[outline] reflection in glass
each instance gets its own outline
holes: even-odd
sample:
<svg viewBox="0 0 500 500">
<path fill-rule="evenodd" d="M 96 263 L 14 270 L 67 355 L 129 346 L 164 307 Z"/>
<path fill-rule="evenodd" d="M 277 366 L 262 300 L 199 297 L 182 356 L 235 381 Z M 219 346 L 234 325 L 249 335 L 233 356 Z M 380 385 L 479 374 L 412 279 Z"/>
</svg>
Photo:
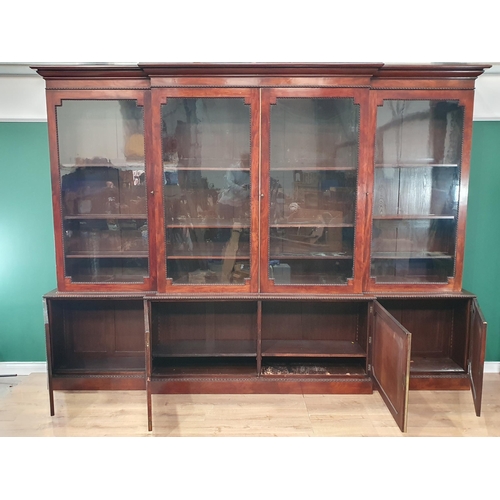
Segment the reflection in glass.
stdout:
<svg viewBox="0 0 500 500">
<path fill-rule="evenodd" d="M 278 99 L 276 104 L 271 107 L 271 134 L 269 275 L 275 284 L 341 284 L 353 277 L 353 257 L 358 155 L 359 106 L 354 104 L 353 99 L 301 99 Z"/>
<path fill-rule="evenodd" d="M 459 183 L 459 167 L 418 167 L 384 168 L 375 168 L 374 201 L 374 217 L 403 215 L 442 216 L 456 216 L 458 211 Z"/>
<path fill-rule="evenodd" d="M 167 255 L 167 276 L 176 284 L 209 284 L 214 283 L 243 284 L 250 275 L 250 108 L 243 99 L 227 98 L 214 99 L 192 98 L 171 98 L 162 107 L 162 147 L 164 182 L 164 197 Z"/>
<path fill-rule="evenodd" d="M 458 210 L 463 120 L 463 108 L 454 101 L 402 101 L 388 100 L 378 108 L 377 123 L 373 217 L 371 275 L 381 282 L 446 282 L 454 273 L 455 244 Z"/>
<path fill-rule="evenodd" d="M 112 101 L 78 101 L 64 100 L 57 110 L 58 135 L 64 240 L 65 272 L 75 282 L 142 282 L 148 275 L 148 230 L 144 155 L 143 112 L 132 100 Z"/>
<path fill-rule="evenodd" d="M 377 281 L 443 282 L 453 274 L 454 265 L 455 237 L 455 219 L 445 219 L 387 220 L 374 220 L 372 240 L 372 275 L 377 276 Z"/>
<path fill-rule="evenodd" d="M 445 165 L 458 165 L 461 158 L 463 123 L 463 108 L 455 101 L 405 100 L 387 100 L 377 109 L 377 127 L 375 164 L 387 166 L 392 165 L 404 165 L 411 164 L 415 166 L 428 164 Z"/>
</svg>

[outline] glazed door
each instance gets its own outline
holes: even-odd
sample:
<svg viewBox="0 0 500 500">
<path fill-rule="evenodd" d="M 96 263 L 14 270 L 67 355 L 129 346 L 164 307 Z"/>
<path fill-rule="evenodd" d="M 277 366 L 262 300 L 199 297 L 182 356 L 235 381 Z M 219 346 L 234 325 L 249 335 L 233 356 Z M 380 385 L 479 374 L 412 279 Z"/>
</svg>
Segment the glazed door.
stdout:
<svg viewBox="0 0 500 500">
<path fill-rule="evenodd" d="M 153 89 L 153 138 L 157 179 L 155 203 L 161 221 L 158 228 L 158 285 L 160 291 L 172 293 L 256 292 L 258 285 L 258 210 L 259 92 L 254 89 L 166 89 Z"/>
<path fill-rule="evenodd" d="M 372 335 L 371 374 L 376 387 L 402 432 L 406 432 L 407 422 L 407 412 L 409 389 L 411 333 L 407 330 L 383 307 L 376 300 L 373 305 L 373 320 Z"/>
<path fill-rule="evenodd" d="M 372 193 L 371 256 L 368 291 L 425 290 L 461 290 L 465 222 L 470 149 L 470 137 L 468 125 L 471 121 L 471 93 L 428 91 L 403 92 L 379 91 L 372 95 L 376 123 Z"/>
<path fill-rule="evenodd" d="M 73 91 L 48 92 L 49 134 L 51 145 L 51 157 L 58 281 L 58 289 L 71 291 L 114 290 L 118 291 L 137 290 L 149 290 L 155 287 L 155 269 L 149 269 L 154 245 L 150 244 L 150 229 L 154 215 L 147 202 L 153 185 L 148 163 L 144 137 L 148 127 L 146 94 L 139 90 L 89 90 L 78 94 Z"/>
<path fill-rule="evenodd" d="M 475 407 L 476 415 L 480 416 L 481 411 L 484 363 L 485 358 L 486 338 L 487 324 L 477 301 L 477 299 L 473 299 L 471 307 L 470 330 L 470 344 L 468 364 L 468 370 L 471 383 L 472 393 Z"/>
<path fill-rule="evenodd" d="M 362 285 L 358 262 L 362 255 L 362 227 L 356 223 L 364 217 L 365 201 L 363 184 L 366 149 L 361 140 L 364 134 L 365 113 L 367 113 L 368 94 L 365 89 L 283 89 L 262 89 L 261 228 L 261 290 L 265 292 L 318 293 L 347 293 L 360 292 Z"/>
</svg>

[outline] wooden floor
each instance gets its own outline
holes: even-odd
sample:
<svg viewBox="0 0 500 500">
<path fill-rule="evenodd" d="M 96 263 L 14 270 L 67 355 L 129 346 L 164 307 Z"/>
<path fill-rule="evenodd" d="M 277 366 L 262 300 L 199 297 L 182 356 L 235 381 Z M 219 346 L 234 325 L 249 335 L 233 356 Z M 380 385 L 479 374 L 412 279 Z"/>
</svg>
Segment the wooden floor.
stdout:
<svg viewBox="0 0 500 500">
<path fill-rule="evenodd" d="M 104 436 L 282 436 L 289 437 L 308 436 L 500 436 L 500 374 L 485 374 L 482 415 L 476 418 L 470 391 L 410 391 L 408 432 L 403 435 L 400 431 L 378 393 L 365 395 L 153 395 L 153 432 L 147 433 L 146 396 L 144 391 L 55 392 L 55 416 L 50 418 L 46 380 L 44 373 L 0 379 L 0 436 L 91 436 L 95 437 Z"/>
</svg>

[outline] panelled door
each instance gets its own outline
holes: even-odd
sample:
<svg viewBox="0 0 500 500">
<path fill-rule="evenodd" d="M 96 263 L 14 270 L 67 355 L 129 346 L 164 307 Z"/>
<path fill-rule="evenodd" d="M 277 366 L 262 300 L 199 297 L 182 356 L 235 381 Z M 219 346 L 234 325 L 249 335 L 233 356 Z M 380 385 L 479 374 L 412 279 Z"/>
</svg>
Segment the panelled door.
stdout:
<svg viewBox="0 0 500 500">
<path fill-rule="evenodd" d="M 485 355 L 487 324 L 478 303 L 477 299 L 472 299 L 470 323 L 470 342 L 468 366 L 468 370 L 471 383 L 472 394 L 475 407 L 476 415 L 480 416 L 481 410 L 483 379 Z"/>
<path fill-rule="evenodd" d="M 371 374 L 376 387 L 401 430 L 406 433 L 407 425 L 410 365 L 411 341 L 411 333 L 407 330 L 382 306 L 375 300 L 373 306 Z"/>
</svg>

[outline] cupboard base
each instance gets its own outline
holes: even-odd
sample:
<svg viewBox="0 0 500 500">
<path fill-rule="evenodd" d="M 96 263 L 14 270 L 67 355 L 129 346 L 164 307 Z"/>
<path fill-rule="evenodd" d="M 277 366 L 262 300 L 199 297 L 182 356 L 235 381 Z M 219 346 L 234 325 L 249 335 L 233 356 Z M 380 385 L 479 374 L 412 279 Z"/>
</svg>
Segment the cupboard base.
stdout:
<svg viewBox="0 0 500 500">
<path fill-rule="evenodd" d="M 146 390 L 146 384 L 144 374 L 134 374 L 132 375 L 97 375 L 93 376 L 85 375 L 52 376 L 52 390 L 76 391 L 115 390 Z"/>
<path fill-rule="evenodd" d="M 303 378 L 267 377 L 256 377 L 254 378 L 224 378 L 219 379 L 209 378 L 195 378 L 152 380 L 151 385 L 151 394 L 158 394 L 372 394 L 374 389 L 370 377 L 357 378 L 327 379 L 318 379 L 312 380 Z"/>
<path fill-rule="evenodd" d="M 448 391 L 453 390 L 471 390 L 470 377 L 466 374 L 461 374 L 459 375 L 436 375 L 424 376 L 420 375 L 416 376 L 410 376 L 410 384 L 409 386 L 410 390 L 444 390 Z"/>
<path fill-rule="evenodd" d="M 369 394 L 373 393 L 371 378 L 341 379 L 334 380 L 297 378 L 293 376 L 287 377 L 263 376 L 265 377 L 224 379 L 202 378 L 189 378 L 151 381 L 152 394 L 193 394 L 197 393 L 216 394 Z M 52 376 L 52 389 L 64 391 L 127 390 L 146 390 L 146 382 L 143 375 L 118 376 L 98 375 L 92 376 L 84 375 Z M 439 375 L 410 377 L 410 390 L 442 390 L 446 391 L 461 390 L 467 391 L 471 389 L 469 376 L 465 374 L 458 376 L 443 376 Z"/>
</svg>

